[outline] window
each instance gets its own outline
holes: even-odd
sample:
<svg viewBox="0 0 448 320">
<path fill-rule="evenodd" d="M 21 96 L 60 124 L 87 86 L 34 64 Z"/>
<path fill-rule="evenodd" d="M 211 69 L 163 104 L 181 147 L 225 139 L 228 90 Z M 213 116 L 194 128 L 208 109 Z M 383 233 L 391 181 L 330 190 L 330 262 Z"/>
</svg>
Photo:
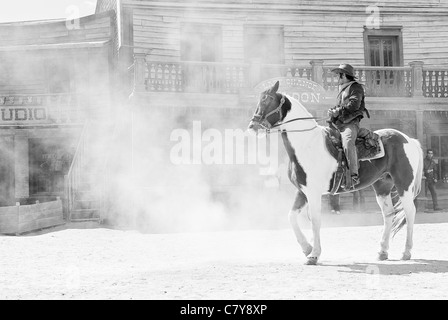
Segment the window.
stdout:
<svg viewBox="0 0 448 320">
<path fill-rule="evenodd" d="M 386 67 L 391 66 L 403 66 L 402 39 L 402 34 L 401 27 L 384 27 L 380 29 L 369 29 L 365 27 L 364 28 L 365 63 L 369 66 L 382 66 Z"/>
<path fill-rule="evenodd" d="M 368 91 L 368 95 L 373 96 L 399 96 L 406 95 L 406 90 L 404 84 L 404 73 L 400 70 L 388 70 L 380 67 L 394 67 L 403 65 L 402 42 L 402 38 L 401 27 L 387 27 L 380 29 L 364 29 L 365 64 L 368 66 L 376 66 L 380 70 L 366 70 L 365 75 L 365 80 L 367 84 Z"/>
<path fill-rule="evenodd" d="M 206 24 L 185 24 L 182 26 L 181 43 L 181 60 L 186 61 L 194 61 L 217 62 L 222 60 L 222 33 L 221 26 Z"/>
<path fill-rule="evenodd" d="M 369 65 L 374 66 L 397 66 L 400 64 L 399 60 L 397 42 L 397 37 L 368 37 L 369 57 L 370 61 Z"/>
<path fill-rule="evenodd" d="M 250 25 L 246 25 L 244 28 L 244 39 L 245 61 L 248 62 L 256 61 L 262 63 L 261 78 L 266 79 L 280 76 L 284 76 L 283 69 L 280 65 L 284 65 L 284 31 L 282 26 Z"/>
<path fill-rule="evenodd" d="M 245 59 L 248 62 L 258 60 L 263 64 L 284 64 L 284 31 L 282 26 L 274 26 L 246 25 L 244 29 Z"/>
<path fill-rule="evenodd" d="M 182 26 L 181 37 L 181 61 L 190 61 L 185 63 L 182 70 L 183 74 L 182 83 L 184 87 L 183 90 L 187 92 L 215 92 L 219 89 L 222 79 L 225 75 L 220 65 L 216 63 L 222 61 L 222 33 L 221 26 L 208 24 L 186 24 Z"/>
</svg>

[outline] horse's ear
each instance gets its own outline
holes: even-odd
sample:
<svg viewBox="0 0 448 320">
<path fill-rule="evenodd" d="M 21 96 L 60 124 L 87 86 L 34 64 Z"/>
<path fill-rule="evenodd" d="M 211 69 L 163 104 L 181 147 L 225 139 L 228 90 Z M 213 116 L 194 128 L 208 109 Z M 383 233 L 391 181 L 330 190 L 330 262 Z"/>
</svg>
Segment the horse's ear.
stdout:
<svg viewBox="0 0 448 320">
<path fill-rule="evenodd" d="M 273 93 L 276 93 L 279 87 L 279 81 L 277 81 L 273 86 L 270 91 Z"/>
</svg>

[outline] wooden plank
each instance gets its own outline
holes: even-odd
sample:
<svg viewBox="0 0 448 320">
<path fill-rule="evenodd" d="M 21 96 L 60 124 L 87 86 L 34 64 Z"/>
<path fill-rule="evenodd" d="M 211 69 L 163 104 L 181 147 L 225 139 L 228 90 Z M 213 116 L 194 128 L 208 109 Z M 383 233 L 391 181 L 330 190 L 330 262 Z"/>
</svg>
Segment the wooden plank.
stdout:
<svg viewBox="0 0 448 320">
<path fill-rule="evenodd" d="M 141 30 L 134 30 L 134 36 L 144 37 L 150 39 L 165 39 L 167 38 L 167 34 L 165 33 L 152 33 Z M 179 40 L 181 39 L 180 32 L 174 32 L 170 33 L 168 38 L 171 39 L 175 40 Z"/>
<path fill-rule="evenodd" d="M 112 19 L 108 18 L 102 21 L 98 21 L 94 23 L 88 24 L 84 24 L 83 27 L 86 30 L 101 28 L 111 28 L 111 20 Z"/>
<path fill-rule="evenodd" d="M 155 26 L 151 25 L 147 25 L 139 26 L 135 29 L 137 30 L 149 32 L 164 33 L 166 33 L 175 32 L 175 31 L 180 29 L 180 27 L 179 25 L 171 24 L 164 24 L 166 25 Z"/>
<path fill-rule="evenodd" d="M 87 34 L 86 33 L 85 38 L 90 40 L 93 39 L 102 39 L 110 37 L 111 34 L 109 30 L 108 31 L 100 33 L 95 33 Z"/>
</svg>

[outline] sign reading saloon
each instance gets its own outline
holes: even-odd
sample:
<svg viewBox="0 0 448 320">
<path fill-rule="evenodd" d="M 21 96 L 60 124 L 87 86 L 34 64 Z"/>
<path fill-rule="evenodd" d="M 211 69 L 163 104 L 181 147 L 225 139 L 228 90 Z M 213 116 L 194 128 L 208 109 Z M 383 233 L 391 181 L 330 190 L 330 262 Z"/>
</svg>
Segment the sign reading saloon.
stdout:
<svg viewBox="0 0 448 320">
<path fill-rule="evenodd" d="M 325 89 L 317 83 L 306 79 L 290 77 L 279 77 L 266 80 L 260 83 L 254 88 L 255 92 L 259 93 L 271 87 L 279 80 L 279 92 L 287 94 L 293 98 L 301 102 L 305 106 L 318 104 L 323 103 L 327 96 Z"/>
</svg>

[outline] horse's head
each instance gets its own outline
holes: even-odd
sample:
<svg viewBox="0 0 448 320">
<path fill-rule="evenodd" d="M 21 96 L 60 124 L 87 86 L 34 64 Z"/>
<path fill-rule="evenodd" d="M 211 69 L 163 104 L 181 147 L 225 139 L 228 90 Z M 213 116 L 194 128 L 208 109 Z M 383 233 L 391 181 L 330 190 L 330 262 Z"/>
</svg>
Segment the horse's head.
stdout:
<svg viewBox="0 0 448 320">
<path fill-rule="evenodd" d="M 279 85 L 279 81 L 277 81 L 272 87 L 262 92 L 260 96 L 256 110 L 249 124 L 248 129 L 251 131 L 258 132 L 259 129 L 263 129 L 268 130 L 273 126 L 282 121 L 285 117 L 287 113 L 291 108 L 291 104 L 289 100 L 282 94 L 277 92 Z"/>
</svg>

